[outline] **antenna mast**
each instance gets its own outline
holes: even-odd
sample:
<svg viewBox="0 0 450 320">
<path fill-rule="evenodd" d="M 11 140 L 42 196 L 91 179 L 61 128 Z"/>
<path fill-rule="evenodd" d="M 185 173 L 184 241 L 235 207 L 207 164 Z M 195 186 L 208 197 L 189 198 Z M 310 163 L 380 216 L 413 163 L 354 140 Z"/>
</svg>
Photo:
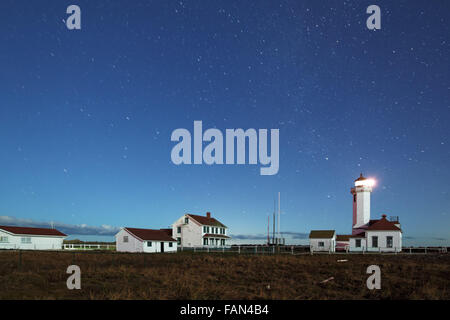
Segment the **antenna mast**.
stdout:
<svg viewBox="0 0 450 320">
<path fill-rule="evenodd" d="M 280 220 L 281 216 L 280 205 L 280 192 L 278 192 L 278 238 L 281 239 L 280 228 Z"/>
<path fill-rule="evenodd" d="M 276 199 L 274 199 L 274 203 L 273 220 L 273 232 L 272 243 L 275 244 L 275 235 L 276 221 L 275 217 L 276 213 Z"/>
</svg>

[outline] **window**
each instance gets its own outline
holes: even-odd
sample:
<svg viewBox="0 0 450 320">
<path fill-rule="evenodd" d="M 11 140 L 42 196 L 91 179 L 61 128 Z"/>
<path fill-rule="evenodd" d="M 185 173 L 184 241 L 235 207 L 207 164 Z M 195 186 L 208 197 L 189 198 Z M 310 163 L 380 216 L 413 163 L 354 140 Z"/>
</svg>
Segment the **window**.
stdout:
<svg viewBox="0 0 450 320">
<path fill-rule="evenodd" d="M 392 248 L 393 246 L 393 237 L 391 236 L 387 236 L 386 239 L 387 248 Z"/>
<path fill-rule="evenodd" d="M 353 202 L 356 202 L 356 194 L 354 194 L 353 197 Z"/>
<path fill-rule="evenodd" d="M 355 247 L 360 248 L 361 246 L 361 239 L 356 239 L 355 242 Z"/>
<path fill-rule="evenodd" d="M 31 242 L 31 237 L 22 237 L 21 239 L 21 243 L 28 244 L 32 243 Z"/>
<path fill-rule="evenodd" d="M 205 225 L 203 228 L 203 232 L 205 233 L 209 232 L 207 230 L 207 228 Z"/>
<path fill-rule="evenodd" d="M 181 227 L 177 227 L 177 233 L 181 233 Z"/>
<path fill-rule="evenodd" d="M 187 217 L 185 217 L 185 224 L 188 224 L 189 222 L 189 218 Z"/>
<path fill-rule="evenodd" d="M 378 237 L 376 236 L 372 236 L 372 246 L 373 248 L 377 248 L 378 246 Z"/>
<path fill-rule="evenodd" d="M 126 243 L 128 243 L 128 236 L 124 236 L 123 238 L 123 242 Z"/>
<path fill-rule="evenodd" d="M 8 237 L 6 236 L 1 236 L 0 239 L 0 243 L 7 243 L 8 241 Z"/>
<path fill-rule="evenodd" d="M 225 244 L 225 239 L 221 239 L 221 245 L 224 246 Z"/>
<path fill-rule="evenodd" d="M 205 238 L 203 240 L 203 245 L 208 245 L 208 240 L 209 239 Z"/>
<path fill-rule="evenodd" d="M 318 244 L 319 247 L 324 247 L 324 242 L 320 241 Z"/>
<path fill-rule="evenodd" d="M 152 242 L 151 241 L 147 241 L 147 246 L 150 247 L 152 246 Z"/>
<path fill-rule="evenodd" d="M 173 242 L 169 242 L 169 247 L 173 247 Z"/>
<path fill-rule="evenodd" d="M 177 239 L 177 244 L 180 245 L 181 245 L 181 239 L 179 236 Z"/>
<path fill-rule="evenodd" d="M 219 232 L 218 233 L 218 228 L 215 228 L 215 233 L 218 234 Z"/>
</svg>

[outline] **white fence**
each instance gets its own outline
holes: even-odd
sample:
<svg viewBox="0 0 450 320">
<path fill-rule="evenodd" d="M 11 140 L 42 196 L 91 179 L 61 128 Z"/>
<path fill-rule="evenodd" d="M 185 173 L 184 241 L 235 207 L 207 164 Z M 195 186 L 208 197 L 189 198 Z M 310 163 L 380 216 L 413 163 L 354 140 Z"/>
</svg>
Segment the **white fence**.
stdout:
<svg viewBox="0 0 450 320">
<path fill-rule="evenodd" d="M 322 251 L 312 251 L 309 246 L 290 245 L 278 246 L 248 245 L 232 245 L 234 246 L 220 247 L 210 247 L 206 246 L 190 247 L 182 247 L 178 248 L 179 252 L 184 251 L 214 253 L 257 254 L 290 254 L 294 255 L 301 254 L 417 254 L 440 253 L 447 253 L 447 247 L 403 247 L 402 250 L 392 250 L 392 248 L 379 248 L 375 251 L 371 250 L 372 251 L 363 250 L 365 251 L 349 251 L 347 247 L 340 251 L 334 252 L 330 250 Z"/>
<path fill-rule="evenodd" d="M 66 250 L 115 250 L 116 248 L 116 246 L 114 245 L 98 244 L 63 244 L 63 249 Z"/>
</svg>

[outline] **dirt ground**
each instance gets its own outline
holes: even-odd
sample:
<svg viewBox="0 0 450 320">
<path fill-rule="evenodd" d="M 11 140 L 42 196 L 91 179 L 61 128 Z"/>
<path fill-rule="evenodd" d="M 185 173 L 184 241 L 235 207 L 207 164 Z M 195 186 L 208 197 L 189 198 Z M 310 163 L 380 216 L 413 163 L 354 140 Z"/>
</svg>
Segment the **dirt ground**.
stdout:
<svg viewBox="0 0 450 320">
<path fill-rule="evenodd" d="M 415 254 L 381 255 L 377 254 L 353 255 L 292 255 L 288 254 L 268 255 L 260 255 L 225 253 L 202 253 L 182 252 L 174 254 L 130 254 L 107 252 L 64 252 L 0 251 L 0 299 L 214 299 L 408 299 L 450 299 L 450 254 Z M 366 281 L 369 276 L 366 272 L 368 265 L 378 265 L 381 270 L 381 290 L 367 290 Z M 66 273 L 67 267 L 74 264 L 81 268 L 81 290 L 67 290 L 66 281 L 70 275 Z M 334 277 L 325 283 L 321 281 Z"/>
</svg>

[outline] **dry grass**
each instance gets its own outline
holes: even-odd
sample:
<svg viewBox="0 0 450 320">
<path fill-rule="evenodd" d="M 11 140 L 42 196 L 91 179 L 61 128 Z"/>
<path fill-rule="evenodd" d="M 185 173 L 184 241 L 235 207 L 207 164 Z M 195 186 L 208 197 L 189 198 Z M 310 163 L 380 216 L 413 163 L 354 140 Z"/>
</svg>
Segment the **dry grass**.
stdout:
<svg viewBox="0 0 450 320">
<path fill-rule="evenodd" d="M 450 281 L 450 254 L 422 255 L 240 255 L 229 253 L 222 254 L 218 253 L 136 254 L 107 253 L 37 252 L 22 252 L 21 264 L 19 269 L 19 253 L 15 251 L 0 251 L 0 299 L 446 299 L 450 299 L 449 285 Z M 380 265 L 382 275 L 381 290 L 367 290 L 366 285 L 366 267 L 372 264 Z M 82 275 L 82 290 L 67 290 L 66 285 L 67 275 L 66 270 L 70 264 L 80 265 Z M 319 282 L 330 277 L 335 279 L 323 284 Z M 348 259 L 347 262 L 337 263 L 337 259 Z"/>
</svg>

